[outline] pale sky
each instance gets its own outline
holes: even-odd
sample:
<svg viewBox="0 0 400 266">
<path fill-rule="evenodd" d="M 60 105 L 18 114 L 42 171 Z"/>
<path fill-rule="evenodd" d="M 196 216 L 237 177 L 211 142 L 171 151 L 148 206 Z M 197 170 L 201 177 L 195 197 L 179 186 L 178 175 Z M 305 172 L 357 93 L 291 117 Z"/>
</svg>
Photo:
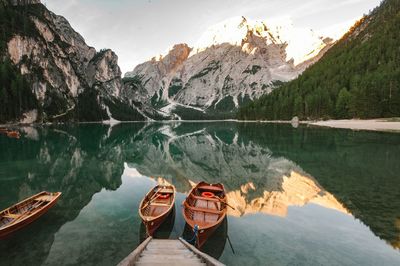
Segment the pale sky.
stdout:
<svg viewBox="0 0 400 266">
<path fill-rule="evenodd" d="M 203 33 L 211 26 L 232 17 L 243 16 L 252 20 L 259 20 L 278 19 L 282 17 L 289 17 L 293 22 L 294 26 L 310 28 L 326 36 L 334 35 L 340 28 L 347 27 L 379 4 L 381 0 L 239 0 L 41 0 L 50 10 L 57 14 L 64 16 L 69 21 L 73 28 L 83 36 L 88 44 L 99 50 L 103 48 L 110 48 L 115 51 L 119 58 L 119 64 L 123 73 L 130 71 L 138 64 L 148 60 L 152 57 L 164 53 L 174 44 L 183 43 L 194 45 Z"/>
</svg>

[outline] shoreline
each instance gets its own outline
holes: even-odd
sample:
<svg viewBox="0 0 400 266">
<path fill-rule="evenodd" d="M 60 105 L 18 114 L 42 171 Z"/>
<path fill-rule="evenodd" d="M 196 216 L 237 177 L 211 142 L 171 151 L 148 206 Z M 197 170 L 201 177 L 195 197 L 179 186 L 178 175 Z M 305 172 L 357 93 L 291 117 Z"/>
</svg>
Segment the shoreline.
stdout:
<svg viewBox="0 0 400 266">
<path fill-rule="evenodd" d="M 400 118 L 390 118 L 386 119 L 384 118 L 382 119 L 358 120 L 357 119 L 339 120 L 314 121 L 301 121 L 301 123 L 307 124 L 313 126 L 333 128 L 347 129 L 356 130 L 377 131 L 382 132 L 391 132 L 400 133 Z"/>
<path fill-rule="evenodd" d="M 365 120 L 357 119 L 332 120 L 320 121 L 299 121 L 299 125 L 304 125 L 329 128 L 348 129 L 357 131 L 360 130 L 371 131 L 400 133 L 400 118 L 380 118 L 376 119 L 369 119 Z M 4 124 L 0 124 L 0 128 L 15 127 L 60 125 L 73 124 L 98 124 L 111 125 L 133 123 L 210 123 L 225 122 L 248 123 L 259 123 L 282 124 L 292 124 L 292 121 L 282 120 L 249 120 L 245 121 L 243 120 L 227 119 L 225 120 L 163 120 L 141 121 L 120 121 L 113 123 L 107 120 L 103 121 L 85 122 L 73 122 L 51 123 L 34 123 L 26 124 L 20 123 Z"/>
</svg>

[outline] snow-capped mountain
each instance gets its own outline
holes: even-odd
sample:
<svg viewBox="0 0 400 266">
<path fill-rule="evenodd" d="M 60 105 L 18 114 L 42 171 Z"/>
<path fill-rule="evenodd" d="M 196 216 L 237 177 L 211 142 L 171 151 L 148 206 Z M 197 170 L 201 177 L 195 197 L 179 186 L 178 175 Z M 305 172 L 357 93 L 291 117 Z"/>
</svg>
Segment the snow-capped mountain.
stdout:
<svg viewBox="0 0 400 266">
<path fill-rule="evenodd" d="M 234 113 L 239 106 L 248 101 L 271 91 L 277 84 L 294 79 L 310 65 L 315 62 L 333 45 L 333 39 L 321 37 L 312 30 L 294 27 L 290 20 L 270 21 L 250 21 L 243 17 L 236 17 L 220 23 L 211 27 L 200 37 L 196 45 L 190 47 L 186 44 L 180 44 L 173 46 L 165 56 L 160 56 L 137 66 L 133 71 L 125 74 L 126 85 L 134 89 L 136 99 L 140 98 L 142 103 L 156 108 L 164 114 L 174 114 L 183 119 L 228 118 L 234 117 Z"/>
<path fill-rule="evenodd" d="M 250 32 L 257 35 L 262 38 L 260 45 L 282 44 L 286 43 L 287 47 L 285 48 L 287 60 L 293 59 L 295 66 L 316 56 L 326 45 L 322 37 L 310 29 L 295 27 L 291 19 L 286 17 L 286 18 L 264 21 L 252 21 L 242 17 L 235 17 L 219 23 L 211 27 L 203 34 L 195 45 L 193 54 L 203 51 L 207 48 L 224 43 L 228 43 L 237 46 L 242 46 L 244 37 Z"/>
</svg>

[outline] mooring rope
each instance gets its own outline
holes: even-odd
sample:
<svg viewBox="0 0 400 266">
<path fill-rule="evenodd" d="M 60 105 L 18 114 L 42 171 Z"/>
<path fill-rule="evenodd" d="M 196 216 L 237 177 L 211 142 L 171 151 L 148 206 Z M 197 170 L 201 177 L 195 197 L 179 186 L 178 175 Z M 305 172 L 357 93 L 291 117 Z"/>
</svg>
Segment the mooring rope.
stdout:
<svg viewBox="0 0 400 266">
<path fill-rule="evenodd" d="M 189 240 L 185 239 L 188 243 L 195 245 L 196 243 L 196 239 L 198 232 L 198 225 L 195 225 L 193 231 L 194 234 L 193 235 L 192 239 Z"/>
</svg>

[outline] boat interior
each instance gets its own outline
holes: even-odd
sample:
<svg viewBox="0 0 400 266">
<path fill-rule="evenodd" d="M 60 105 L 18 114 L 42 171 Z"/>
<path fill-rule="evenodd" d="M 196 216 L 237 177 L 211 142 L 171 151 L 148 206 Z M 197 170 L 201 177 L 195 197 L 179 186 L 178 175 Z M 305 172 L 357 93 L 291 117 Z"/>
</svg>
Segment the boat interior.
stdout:
<svg viewBox="0 0 400 266">
<path fill-rule="evenodd" d="M 31 199 L 22 202 L 5 210 L 0 213 L 0 228 L 7 226 L 22 219 L 23 218 L 28 216 L 37 210 L 42 208 L 52 201 L 56 195 L 50 194 L 43 194 Z"/>
<path fill-rule="evenodd" d="M 20 137 L 20 132 L 18 131 L 4 128 L 0 128 L 0 134 L 2 134 L 6 135 L 6 136 L 11 138 L 15 138 L 19 139 Z"/>
<path fill-rule="evenodd" d="M 141 211 L 144 217 L 157 217 L 161 215 L 167 211 L 174 202 L 174 191 L 172 187 L 168 186 L 164 186 L 160 187 L 155 187 L 152 192 L 148 195 L 141 208 Z"/>
<path fill-rule="evenodd" d="M 185 212 L 186 216 L 192 220 L 201 227 L 216 223 L 223 214 L 226 207 L 222 202 L 226 200 L 225 195 L 223 189 L 218 187 L 214 186 L 203 185 L 196 188 L 188 197 L 185 203 Z"/>
</svg>

